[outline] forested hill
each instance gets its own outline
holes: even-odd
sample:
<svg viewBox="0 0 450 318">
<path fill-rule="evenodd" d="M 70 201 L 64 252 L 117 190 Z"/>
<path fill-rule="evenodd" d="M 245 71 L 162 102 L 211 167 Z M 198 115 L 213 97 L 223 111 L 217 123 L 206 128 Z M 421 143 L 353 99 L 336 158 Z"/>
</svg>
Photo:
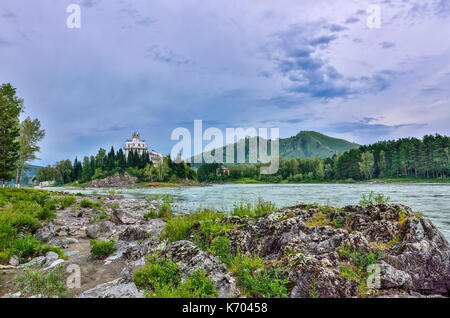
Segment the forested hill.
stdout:
<svg viewBox="0 0 450 318">
<path fill-rule="evenodd" d="M 284 158 L 318 158 L 316 157 L 325 158 L 330 157 L 337 153 L 343 153 L 349 151 L 349 150 L 358 148 L 360 145 L 346 141 L 346 140 L 330 137 L 320 133 L 312 131 L 302 131 L 295 136 L 284 139 L 280 139 L 280 155 Z"/>
<path fill-rule="evenodd" d="M 339 153 L 343 153 L 360 147 L 360 145 L 341 139 L 330 137 L 320 133 L 312 131 L 301 131 L 295 136 L 279 140 L 279 155 L 283 158 L 324 158 L 331 157 L 335 154 Z M 247 138 L 245 147 L 246 151 L 246 162 L 248 162 L 248 155 L 249 141 Z M 237 143 L 234 144 L 235 154 L 235 163 L 237 163 Z M 224 162 L 226 157 L 226 147 L 223 147 Z M 268 152 L 270 155 L 270 139 L 267 144 Z M 214 154 L 215 150 L 211 153 Z"/>
</svg>

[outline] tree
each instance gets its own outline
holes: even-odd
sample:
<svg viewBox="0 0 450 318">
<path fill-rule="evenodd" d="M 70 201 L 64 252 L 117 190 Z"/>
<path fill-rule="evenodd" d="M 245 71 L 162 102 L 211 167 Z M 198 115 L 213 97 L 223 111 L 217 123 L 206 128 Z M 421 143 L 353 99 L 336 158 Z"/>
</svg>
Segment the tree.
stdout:
<svg viewBox="0 0 450 318">
<path fill-rule="evenodd" d="M 361 173 L 365 179 L 371 179 L 373 175 L 374 169 L 374 156 L 372 152 L 368 151 L 361 153 L 361 161 L 358 163 L 360 168 Z"/>
<path fill-rule="evenodd" d="M 118 164 L 119 170 L 123 173 L 125 171 L 126 167 L 126 159 L 122 149 L 121 147 L 117 153 Z"/>
<path fill-rule="evenodd" d="M 16 186 L 20 186 L 23 171 L 25 168 L 25 164 L 29 161 L 37 159 L 36 153 L 40 151 L 40 147 L 36 144 L 45 137 L 45 130 L 41 130 L 41 125 L 38 119 L 31 120 L 28 116 L 20 125 L 19 130 L 20 130 L 19 143 L 19 157 L 17 166 L 16 181 Z"/>
<path fill-rule="evenodd" d="M 382 149 L 379 154 L 379 158 L 377 166 L 378 166 L 378 171 L 379 175 L 377 176 L 381 177 L 385 177 L 386 173 L 386 160 L 385 153 Z"/>
<path fill-rule="evenodd" d="M 17 162 L 19 158 L 19 143 L 18 138 L 20 133 L 19 124 L 19 116 L 23 109 L 23 99 L 18 98 L 16 95 L 16 89 L 9 84 L 2 84 L 0 87 L 0 177 L 1 183 L 11 180 L 17 167 Z"/>
</svg>

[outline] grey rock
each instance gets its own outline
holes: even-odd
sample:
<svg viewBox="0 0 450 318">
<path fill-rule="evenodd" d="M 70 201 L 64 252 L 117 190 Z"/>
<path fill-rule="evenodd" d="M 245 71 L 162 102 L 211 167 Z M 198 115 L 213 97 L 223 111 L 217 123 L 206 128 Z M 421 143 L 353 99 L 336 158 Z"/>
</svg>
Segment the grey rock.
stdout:
<svg viewBox="0 0 450 318">
<path fill-rule="evenodd" d="M 59 258 L 58 254 L 52 251 L 49 251 L 45 256 L 46 260 L 49 261 L 53 261 L 58 259 Z"/>
<path fill-rule="evenodd" d="M 25 264 L 23 264 L 23 267 L 27 268 L 30 267 L 41 267 L 45 264 L 46 260 L 45 256 L 40 256 L 33 259 L 29 262 Z"/>
<path fill-rule="evenodd" d="M 148 232 L 141 226 L 128 226 L 125 231 L 120 234 L 119 237 L 120 240 L 129 241 L 145 240 L 148 236 Z"/>
<path fill-rule="evenodd" d="M 403 271 L 399 270 L 395 268 L 383 261 L 380 263 L 381 275 L 381 287 L 385 289 L 394 288 L 398 288 L 407 287 L 412 281 L 411 276 L 407 273 Z"/>
<path fill-rule="evenodd" d="M 49 222 L 49 223 L 43 225 L 43 226 L 36 230 L 36 232 L 34 235 L 36 238 L 45 242 L 49 241 L 50 240 L 56 235 L 55 228 L 53 224 L 54 223 Z"/>
<path fill-rule="evenodd" d="M 100 226 L 97 224 L 92 224 L 87 226 L 85 231 L 88 238 L 95 239 L 99 237 L 102 233 Z"/>
<path fill-rule="evenodd" d="M 137 289 L 136 285 L 128 280 L 128 278 L 121 277 L 112 281 L 98 285 L 78 295 L 77 298 L 143 298 L 143 292 Z"/>
<path fill-rule="evenodd" d="M 119 224 L 132 224 L 136 223 L 136 219 L 129 213 L 125 211 L 120 209 L 115 209 L 117 210 L 114 210 L 113 214 L 116 220 Z"/>
<path fill-rule="evenodd" d="M 74 250 L 72 251 L 65 251 L 64 254 L 65 256 L 70 257 L 75 255 L 79 253 L 79 252 L 78 250 Z"/>
<path fill-rule="evenodd" d="M 9 263 L 9 264 L 13 266 L 17 266 L 21 263 L 20 262 L 19 258 L 15 255 L 14 255 L 10 258 Z"/>
</svg>

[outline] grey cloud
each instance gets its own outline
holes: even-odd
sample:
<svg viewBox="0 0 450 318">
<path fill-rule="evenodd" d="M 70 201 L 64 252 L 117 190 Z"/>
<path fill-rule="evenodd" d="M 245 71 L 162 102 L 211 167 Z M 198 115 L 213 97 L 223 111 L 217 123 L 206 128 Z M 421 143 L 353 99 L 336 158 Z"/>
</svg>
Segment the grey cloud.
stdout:
<svg viewBox="0 0 450 318">
<path fill-rule="evenodd" d="M 347 24 L 351 24 L 356 23 L 360 21 L 360 19 L 356 17 L 351 17 L 347 19 L 346 19 L 345 23 Z"/>
<path fill-rule="evenodd" d="M 382 48 L 387 49 L 395 47 L 396 45 L 395 43 L 384 41 L 386 42 L 382 42 L 378 44 L 382 47 Z"/>
<path fill-rule="evenodd" d="M 324 55 L 323 51 L 340 38 L 335 34 L 317 34 L 320 29 L 318 24 L 311 24 L 302 26 L 294 26 L 285 32 L 277 34 L 276 38 L 272 44 L 276 53 L 271 56 L 272 61 L 276 64 L 278 69 L 285 78 L 289 80 L 291 84 L 286 90 L 291 93 L 300 94 L 316 98 L 330 99 L 368 93 L 377 93 L 388 88 L 396 74 L 393 70 L 382 70 L 370 75 L 355 78 L 347 77 L 339 72 L 328 60 Z"/>
<path fill-rule="evenodd" d="M 90 8 L 96 6 L 98 3 L 99 5 L 100 0 L 83 0 L 79 3 L 81 4 L 79 5 Z"/>
<path fill-rule="evenodd" d="M 153 46 L 147 49 L 145 57 L 147 58 L 151 58 L 156 61 L 165 62 L 163 63 L 173 64 L 178 66 L 188 64 L 192 62 L 188 59 L 183 58 L 175 53 L 169 49 L 163 49 L 156 45 Z"/>
</svg>

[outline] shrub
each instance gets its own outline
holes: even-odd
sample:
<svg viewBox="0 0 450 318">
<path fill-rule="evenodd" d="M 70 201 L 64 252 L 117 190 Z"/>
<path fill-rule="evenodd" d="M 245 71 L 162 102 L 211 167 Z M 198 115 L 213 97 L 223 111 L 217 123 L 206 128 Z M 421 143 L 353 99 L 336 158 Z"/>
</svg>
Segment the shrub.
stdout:
<svg viewBox="0 0 450 318">
<path fill-rule="evenodd" d="M 99 258 L 103 258 L 111 254 L 116 251 L 115 240 L 113 239 L 109 239 L 111 240 L 103 241 L 92 240 L 90 241 L 91 245 L 91 255 L 94 257 Z"/>
<path fill-rule="evenodd" d="M 71 206 L 76 203 L 76 198 L 72 196 L 68 196 L 68 197 L 61 198 L 59 201 L 60 205 L 61 205 L 61 209 L 65 209 Z"/>
<path fill-rule="evenodd" d="M 93 202 L 87 199 L 84 199 L 80 201 L 80 204 L 79 202 L 80 207 L 87 208 L 92 208 L 94 204 Z"/>
<path fill-rule="evenodd" d="M 22 260 L 23 260 L 29 256 L 33 255 L 39 250 L 40 242 L 35 239 L 31 234 L 27 234 L 27 235 L 21 238 L 19 238 L 15 239 L 12 243 L 12 253 L 16 255 Z"/>
<path fill-rule="evenodd" d="M 141 288 L 148 288 L 152 290 L 158 289 L 163 286 L 170 285 L 170 286 L 178 284 L 181 280 L 178 265 L 173 262 L 173 261 L 165 259 L 159 259 L 157 255 L 153 255 L 148 258 L 145 266 L 139 270 L 135 271 L 134 276 L 134 281 L 136 285 Z"/>
</svg>

